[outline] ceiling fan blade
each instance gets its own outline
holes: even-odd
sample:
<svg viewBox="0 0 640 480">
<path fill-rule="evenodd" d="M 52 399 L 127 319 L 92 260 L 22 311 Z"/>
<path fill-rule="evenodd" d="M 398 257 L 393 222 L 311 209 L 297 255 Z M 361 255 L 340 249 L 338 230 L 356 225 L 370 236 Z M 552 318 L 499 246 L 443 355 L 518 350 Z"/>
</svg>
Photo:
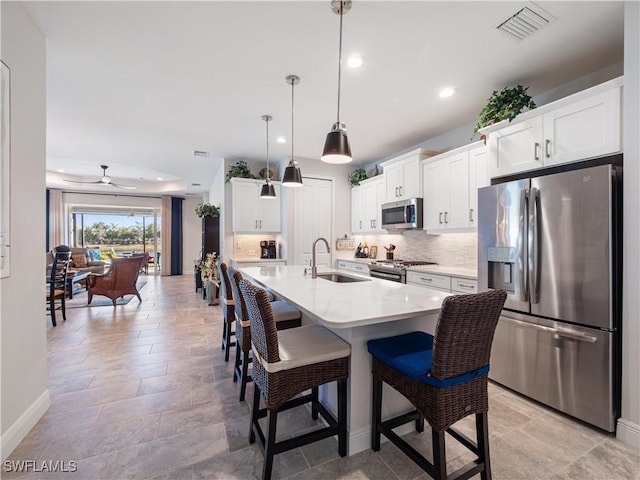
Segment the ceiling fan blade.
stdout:
<svg viewBox="0 0 640 480">
<path fill-rule="evenodd" d="M 64 181 L 72 183 L 85 184 L 99 184 L 103 183 L 101 180 L 92 182 L 76 181 L 72 180 L 64 179 Z"/>
<path fill-rule="evenodd" d="M 128 189 L 132 189 L 130 190 L 136 189 L 136 187 L 113 183 L 114 182 L 109 182 L 108 185 L 119 188 Z"/>
</svg>

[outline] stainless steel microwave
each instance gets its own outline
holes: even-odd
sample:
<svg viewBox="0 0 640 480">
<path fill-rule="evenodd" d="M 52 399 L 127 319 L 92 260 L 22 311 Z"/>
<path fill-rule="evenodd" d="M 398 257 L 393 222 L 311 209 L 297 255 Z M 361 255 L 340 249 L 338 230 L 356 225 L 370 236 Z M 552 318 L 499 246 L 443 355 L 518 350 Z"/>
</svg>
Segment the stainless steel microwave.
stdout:
<svg viewBox="0 0 640 480">
<path fill-rule="evenodd" d="M 386 230 L 415 229 L 422 228 L 423 224 L 423 198 L 413 198 L 410 199 L 382 204 L 381 208 L 382 228 Z"/>
</svg>

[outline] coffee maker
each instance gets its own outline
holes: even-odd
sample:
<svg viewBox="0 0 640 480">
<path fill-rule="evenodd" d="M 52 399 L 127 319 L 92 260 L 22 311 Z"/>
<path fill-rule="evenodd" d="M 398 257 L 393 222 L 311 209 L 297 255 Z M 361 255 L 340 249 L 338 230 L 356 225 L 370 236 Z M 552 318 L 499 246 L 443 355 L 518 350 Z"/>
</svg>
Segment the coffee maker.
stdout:
<svg viewBox="0 0 640 480">
<path fill-rule="evenodd" d="M 260 249 L 261 253 L 260 258 L 263 259 L 273 259 L 277 258 L 276 246 L 276 242 L 273 240 L 264 241 L 260 241 Z"/>
</svg>

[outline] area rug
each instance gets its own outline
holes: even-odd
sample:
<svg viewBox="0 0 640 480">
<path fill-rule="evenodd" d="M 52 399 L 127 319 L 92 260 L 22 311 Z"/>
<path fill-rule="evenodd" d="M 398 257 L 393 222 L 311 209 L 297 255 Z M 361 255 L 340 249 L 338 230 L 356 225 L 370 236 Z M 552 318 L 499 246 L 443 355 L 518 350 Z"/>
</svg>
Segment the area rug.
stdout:
<svg viewBox="0 0 640 480">
<path fill-rule="evenodd" d="M 87 304 L 88 296 L 86 291 L 79 291 L 73 295 L 73 299 L 66 299 L 66 308 L 94 307 L 103 306 L 113 306 L 112 300 L 110 298 L 100 295 L 94 295 L 91 304 Z M 126 295 L 122 298 L 118 298 L 116 301 L 116 306 L 128 304 L 133 298 L 137 299 L 136 295 Z M 147 281 L 139 281 L 136 285 L 139 292 L 146 285 Z"/>
</svg>

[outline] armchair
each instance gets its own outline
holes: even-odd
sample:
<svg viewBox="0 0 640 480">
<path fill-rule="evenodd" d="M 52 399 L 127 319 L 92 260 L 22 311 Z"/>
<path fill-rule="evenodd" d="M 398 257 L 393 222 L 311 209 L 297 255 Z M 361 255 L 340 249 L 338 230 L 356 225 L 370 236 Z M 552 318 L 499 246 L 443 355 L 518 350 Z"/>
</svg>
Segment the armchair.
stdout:
<svg viewBox="0 0 640 480">
<path fill-rule="evenodd" d="M 136 295 L 141 303 L 141 297 L 136 287 L 136 283 L 143 259 L 142 257 L 132 257 L 130 258 L 116 258 L 111 261 L 111 266 L 107 273 L 103 275 L 95 274 L 90 274 L 87 279 L 88 303 L 90 304 L 94 295 L 102 295 L 111 299 L 115 307 L 116 299 L 128 294 Z"/>
</svg>

